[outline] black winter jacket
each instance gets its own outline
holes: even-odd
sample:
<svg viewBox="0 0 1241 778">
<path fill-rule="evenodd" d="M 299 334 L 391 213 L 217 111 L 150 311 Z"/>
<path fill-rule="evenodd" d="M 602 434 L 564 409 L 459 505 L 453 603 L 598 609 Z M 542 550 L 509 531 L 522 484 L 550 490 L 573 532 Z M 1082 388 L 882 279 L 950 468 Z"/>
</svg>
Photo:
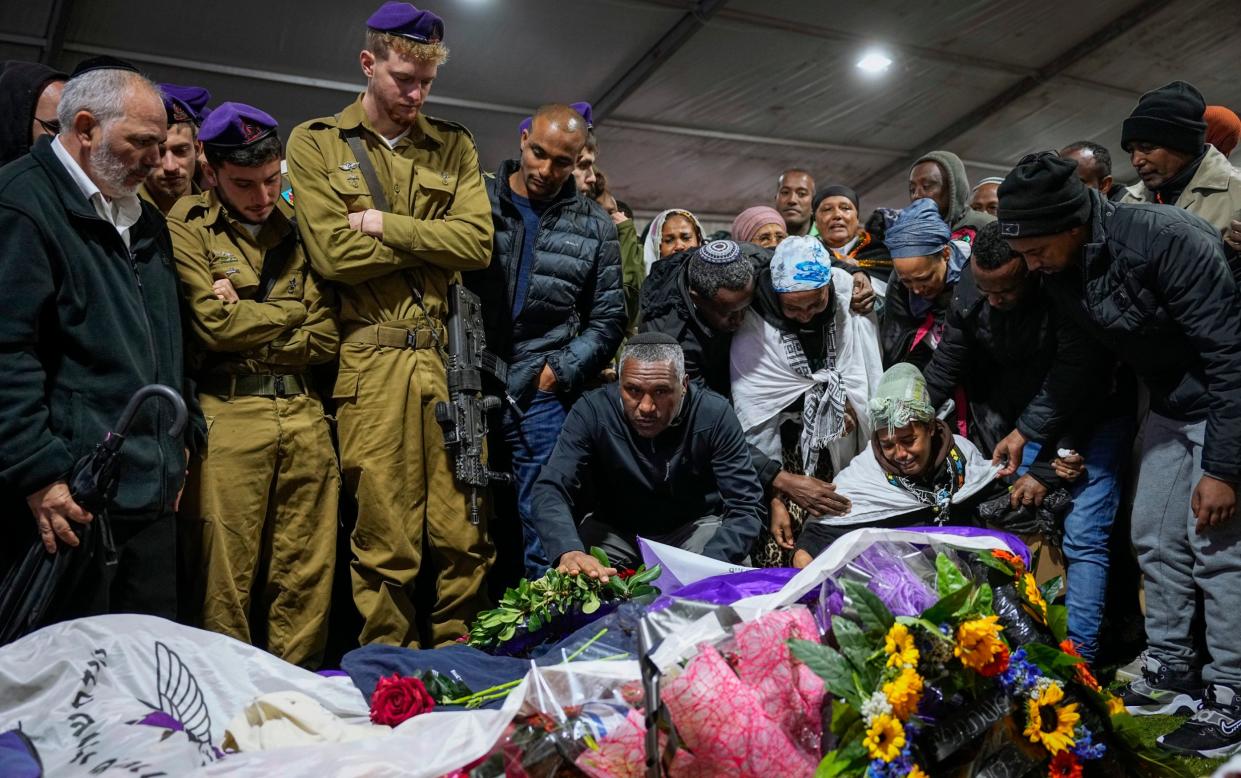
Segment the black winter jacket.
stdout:
<svg viewBox="0 0 1241 778">
<path fill-rule="evenodd" d="M 934 352 L 928 339 L 929 333 L 915 344 L 918 332 L 925 322 L 925 315 L 915 315 L 910 306 L 910 293 L 893 270 L 889 278 L 880 326 L 880 345 L 885 369 L 897 363 L 908 362 L 921 369 L 925 368 Z M 931 305 L 935 327 L 942 327 L 946 320 L 947 311 L 953 295 L 953 285 L 949 283 Z"/>
<path fill-rule="evenodd" d="M 511 314 L 524 236 L 524 223 L 512 197 L 508 177 L 519 168 L 518 160 L 507 160 L 486 182 L 496 236 L 489 268 L 464 274 L 465 284 L 481 298 L 489 349 L 510 363 L 508 391 L 524 408 L 534 396 L 538 376 L 546 361 L 556 375 L 558 393 L 573 397 L 609 363 L 621 342 L 627 321 L 622 285 L 617 232 L 606 212 L 596 203 L 578 194 L 573 179 L 568 180 L 541 218 L 524 305 L 515 321 Z"/>
<path fill-rule="evenodd" d="M 730 364 L 730 347 L 733 334 L 717 332 L 701 319 L 690 297 L 688 274 L 688 262 L 693 250 L 674 254 L 654 264 L 642 287 L 640 299 L 641 319 L 638 332 L 660 332 L 676 338 L 684 350 L 686 373 L 691 380 L 699 380 L 712 390 L 726 397 L 731 397 Z M 739 248 L 755 269 L 756 275 L 770 263 L 771 251 L 748 243 L 741 243 Z"/>
<path fill-rule="evenodd" d="M 113 429 L 131 395 L 145 384 L 162 383 L 181 391 L 192 411 L 198 409 L 183 369 L 181 298 L 165 221 L 157 209 L 143 202 L 141 219 L 131 228 L 129 250 L 113 226 L 99 217 L 46 141 L 40 140 L 31 153 L 0 170 L 0 291 L 4 309 L 0 329 L 0 484 L 9 521 L 33 522 L 24 497 L 66 476 L 77 459 L 88 453 Z M 121 452 L 120 486 L 110 514 L 115 519 L 145 519 L 169 514 L 184 478 L 186 441 L 167 436 L 173 413 L 164 402 L 153 400 L 142 405 Z M 190 417 L 199 434 L 206 432 L 200 411 Z"/>
<path fill-rule="evenodd" d="M 759 531 L 763 490 L 758 482 L 738 419 L 725 398 L 691 383 L 678 416 L 668 428 L 651 440 L 635 433 L 625 416 L 617 383 L 585 393 L 570 410 L 552 455 L 535 482 L 532 495 L 536 525 L 552 564 L 566 551 L 585 551 L 573 519 L 593 509 L 594 518 L 622 533 L 663 534 L 705 516 L 720 516 L 723 526 L 703 552 L 708 557 L 739 563 L 747 554 Z M 584 494 L 593 493 L 592 505 L 582 505 Z"/>
<path fill-rule="evenodd" d="M 1209 223 L 1179 208 L 1148 204 L 1113 204 L 1091 189 L 1092 211 L 1089 227 L 1091 234 L 1078 264 L 1048 278 L 1045 286 L 1055 302 L 1134 370 L 1150 390 L 1152 411 L 1179 421 L 1207 420 L 1202 466 L 1208 474 L 1234 482 L 1241 480 L 1241 319 L 1237 287 L 1225 259 L 1222 241 Z"/>
<path fill-rule="evenodd" d="M 989 451 L 1015 427 L 1033 441 L 1055 443 L 1069 430 L 1068 421 L 1098 387 L 1097 380 L 1107 376 L 1110 357 L 1064 313 L 1057 311 L 1043 291 L 1040 276 L 1028 276 L 1025 298 L 1012 310 L 996 310 L 976 287 L 971 264 L 962 271 L 950 305 L 942 340 L 924 371 L 932 402 L 937 407 L 953 396 L 956 386 L 963 386 L 968 400 L 970 436 L 984 451 Z"/>
<path fill-rule="evenodd" d="M 655 263 L 641 290 L 640 301 L 641 319 L 638 332 L 660 332 L 678 340 L 684 353 L 686 374 L 692 380 L 699 380 L 708 388 L 724 396 L 730 396 L 729 355 L 732 333 L 721 333 L 710 328 L 698 315 L 689 293 L 687 262 L 691 252 L 680 252 Z"/>
</svg>

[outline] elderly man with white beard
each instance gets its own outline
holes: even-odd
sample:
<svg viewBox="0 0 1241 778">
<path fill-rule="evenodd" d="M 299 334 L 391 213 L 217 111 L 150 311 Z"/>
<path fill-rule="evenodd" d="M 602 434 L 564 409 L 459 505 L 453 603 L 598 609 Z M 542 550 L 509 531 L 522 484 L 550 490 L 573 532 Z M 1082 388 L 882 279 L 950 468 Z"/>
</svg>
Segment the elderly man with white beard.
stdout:
<svg viewBox="0 0 1241 778">
<path fill-rule="evenodd" d="M 66 84 L 58 110 L 61 131 L 0 171 L 0 352 L 0 501 L 8 519 L 0 533 L 0 573 L 37 540 L 51 553 L 80 544 L 71 523 L 86 524 L 95 518 L 72 497 L 66 480 L 76 461 L 91 450 L 115 425 L 130 397 L 144 384 L 166 384 L 180 391 L 194 410 L 194 394 L 185 388 L 177 278 L 164 219 L 155 207 L 140 201 L 135 192 L 158 162 L 169 124 L 158 89 L 129 64 L 108 57 L 82 63 Z M 108 509 L 118 561 L 89 570 L 70 599 L 71 609 L 52 618 L 112 612 L 141 612 L 171 618 L 176 617 L 175 510 L 184 480 L 187 447 L 206 435 L 201 415 L 195 411 L 184 435 L 174 439 L 168 433 L 173 414 L 163 404 L 149 402 L 140 407 L 120 454 L 122 478 Z"/>
</svg>

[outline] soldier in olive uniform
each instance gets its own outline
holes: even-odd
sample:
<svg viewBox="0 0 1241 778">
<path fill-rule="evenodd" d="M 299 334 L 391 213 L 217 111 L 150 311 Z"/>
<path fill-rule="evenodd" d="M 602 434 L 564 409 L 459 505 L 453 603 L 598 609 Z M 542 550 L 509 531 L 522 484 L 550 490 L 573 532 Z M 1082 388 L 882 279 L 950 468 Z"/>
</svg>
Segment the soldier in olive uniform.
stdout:
<svg viewBox="0 0 1241 778">
<path fill-rule="evenodd" d="M 307 368 L 334 358 L 340 341 L 334 314 L 305 261 L 295 225 L 276 207 L 280 191 L 282 147 L 274 120 L 263 111 L 238 103 L 224 103 L 210 115 L 200 131 L 214 189 L 179 201 L 167 217 L 178 269 L 188 304 L 200 401 L 208 422 L 208 446 L 193 474 L 181 518 L 201 533 L 202 561 L 198 586 L 204 627 L 260 646 L 291 663 L 314 667 L 321 660 L 326 638 L 334 558 L 340 478 L 323 406 L 308 383 Z"/>
<path fill-rule="evenodd" d="M 198 161 L 201 145 L 198 139 L 198 133 L 204 118 L 203 112 L 211 94 L 201 87 L 185 87 L 161 82 L 159 87 L 168 117 L 168 135 L 165 142 L 159 145 L 160 163 L 147 177 L 138 192 L 140 197 L 158 208 L 166 216 L 180 197 L 201 192 L 196 182 L 199 174 Z"/>
<path fill-rule="evenodd" d="M 336 116 L 312 120 L 294 129 L 289 142 L 288 171 L 296 199 L 300 228 L 311 265 L 338 288 L 342 337 L 339 374 L 335 390 L 342 464 L 347 486 L 357 498 L 358 516 L 352 539 L 354 600 L 365 621 L 360 642 L 419 646 L 412 585 L 426 554 L 438 574 L 429 634 L 436 645 L 461 637 L 483 602 L 482 583 L 495 555 L 485 528 L 467 520 L 467 495 L 455 481 L 434 411 L 436 402 L 448 400 L 444 360 L 446 293 L 464 270 L 483 269 L 489 261 L 493 236 L 489 205 L 472 136 L 459 125 L 425 116 L 420 110 L 444 57 L 442 20 L 407 3 L 388 2 L 369 18 L 366 48 L 359 57 L 368 82 L 366 93 Z"/>
</svg>

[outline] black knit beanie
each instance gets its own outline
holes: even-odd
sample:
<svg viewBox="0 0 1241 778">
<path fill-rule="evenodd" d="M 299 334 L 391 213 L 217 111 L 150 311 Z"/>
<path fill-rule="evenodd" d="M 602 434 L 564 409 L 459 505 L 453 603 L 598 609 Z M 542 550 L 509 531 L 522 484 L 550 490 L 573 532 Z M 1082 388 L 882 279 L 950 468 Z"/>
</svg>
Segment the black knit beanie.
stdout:
<svg viewBox="0 0 1241 778">
<path fill-rule="evenodd" d="M 818 208 L 826 198 L 834 196 L 843 196 L 850 200 L 854 206 L 855 210 L 860 210 L 860 202 L 857 193 L 852 189 L 843 185 L 830 185 L 817 192 L 812 202 L 812 213 L 817 213 Z"/>
<path fill-rule="evenodd" d="M 1205 142 L 1206 123 L 1203 119 L 1206 105 L 1203 96 L 1193 85 L 1183 81 L 1176 81 L 1144 94 L 1131 114 L 1122 124 L 1121 146 L 1127 153 L 1134 142 L 1143 142 L 1196 155 L 1201 152 Z"/>
<path fill-rule="evenodd" d="M 1006 238 L 1038 236 L 1063 232 L 1086 223 L 1090 217 L 1091 205 L 1088 191 L 1076 174 L 1076 161 L 1062 159 L 1052 151 L 1026 156 L 1005 178 L 998 188 L 999 204 L 997 214 L 1001 235 Z"/>
</svg>

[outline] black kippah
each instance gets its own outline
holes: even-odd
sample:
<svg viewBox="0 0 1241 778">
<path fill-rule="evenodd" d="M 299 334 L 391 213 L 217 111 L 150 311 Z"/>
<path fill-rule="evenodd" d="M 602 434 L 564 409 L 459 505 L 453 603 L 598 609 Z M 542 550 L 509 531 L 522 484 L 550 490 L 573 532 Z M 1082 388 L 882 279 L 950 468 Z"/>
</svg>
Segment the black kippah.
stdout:
<svg viewBox="0 0 1241 778">
<path fill-rule="evenodd" d="M 71 79 L 88 72 L 100 70 L 120 70 L 139 73 L 138 68 L 129 62 L 106 54 L 82 60 L 75 68 L 70 77 Z"/>
<path fill-rule="evenodd" d="M 626 341 L 626 345 L 679 345 L 678 341 L 669 335 L 661 332 L 650 331 L 648 332 L 640 333 L 630 338 Z"/>
<path fill-rule="evenodd" d="M 999 204 L 997 214 L 1001 235 L 1006 238 L 1036 236 L 1064 232 L 1086 223 L 1090 215 L 1091 203 L 1088 191 L 1076 174 L 1076 162 L 1060 158 L 1055 152 L 1043 152 L 1025 157 L 1005 178 L 998 188 Z"/>
</svg>

